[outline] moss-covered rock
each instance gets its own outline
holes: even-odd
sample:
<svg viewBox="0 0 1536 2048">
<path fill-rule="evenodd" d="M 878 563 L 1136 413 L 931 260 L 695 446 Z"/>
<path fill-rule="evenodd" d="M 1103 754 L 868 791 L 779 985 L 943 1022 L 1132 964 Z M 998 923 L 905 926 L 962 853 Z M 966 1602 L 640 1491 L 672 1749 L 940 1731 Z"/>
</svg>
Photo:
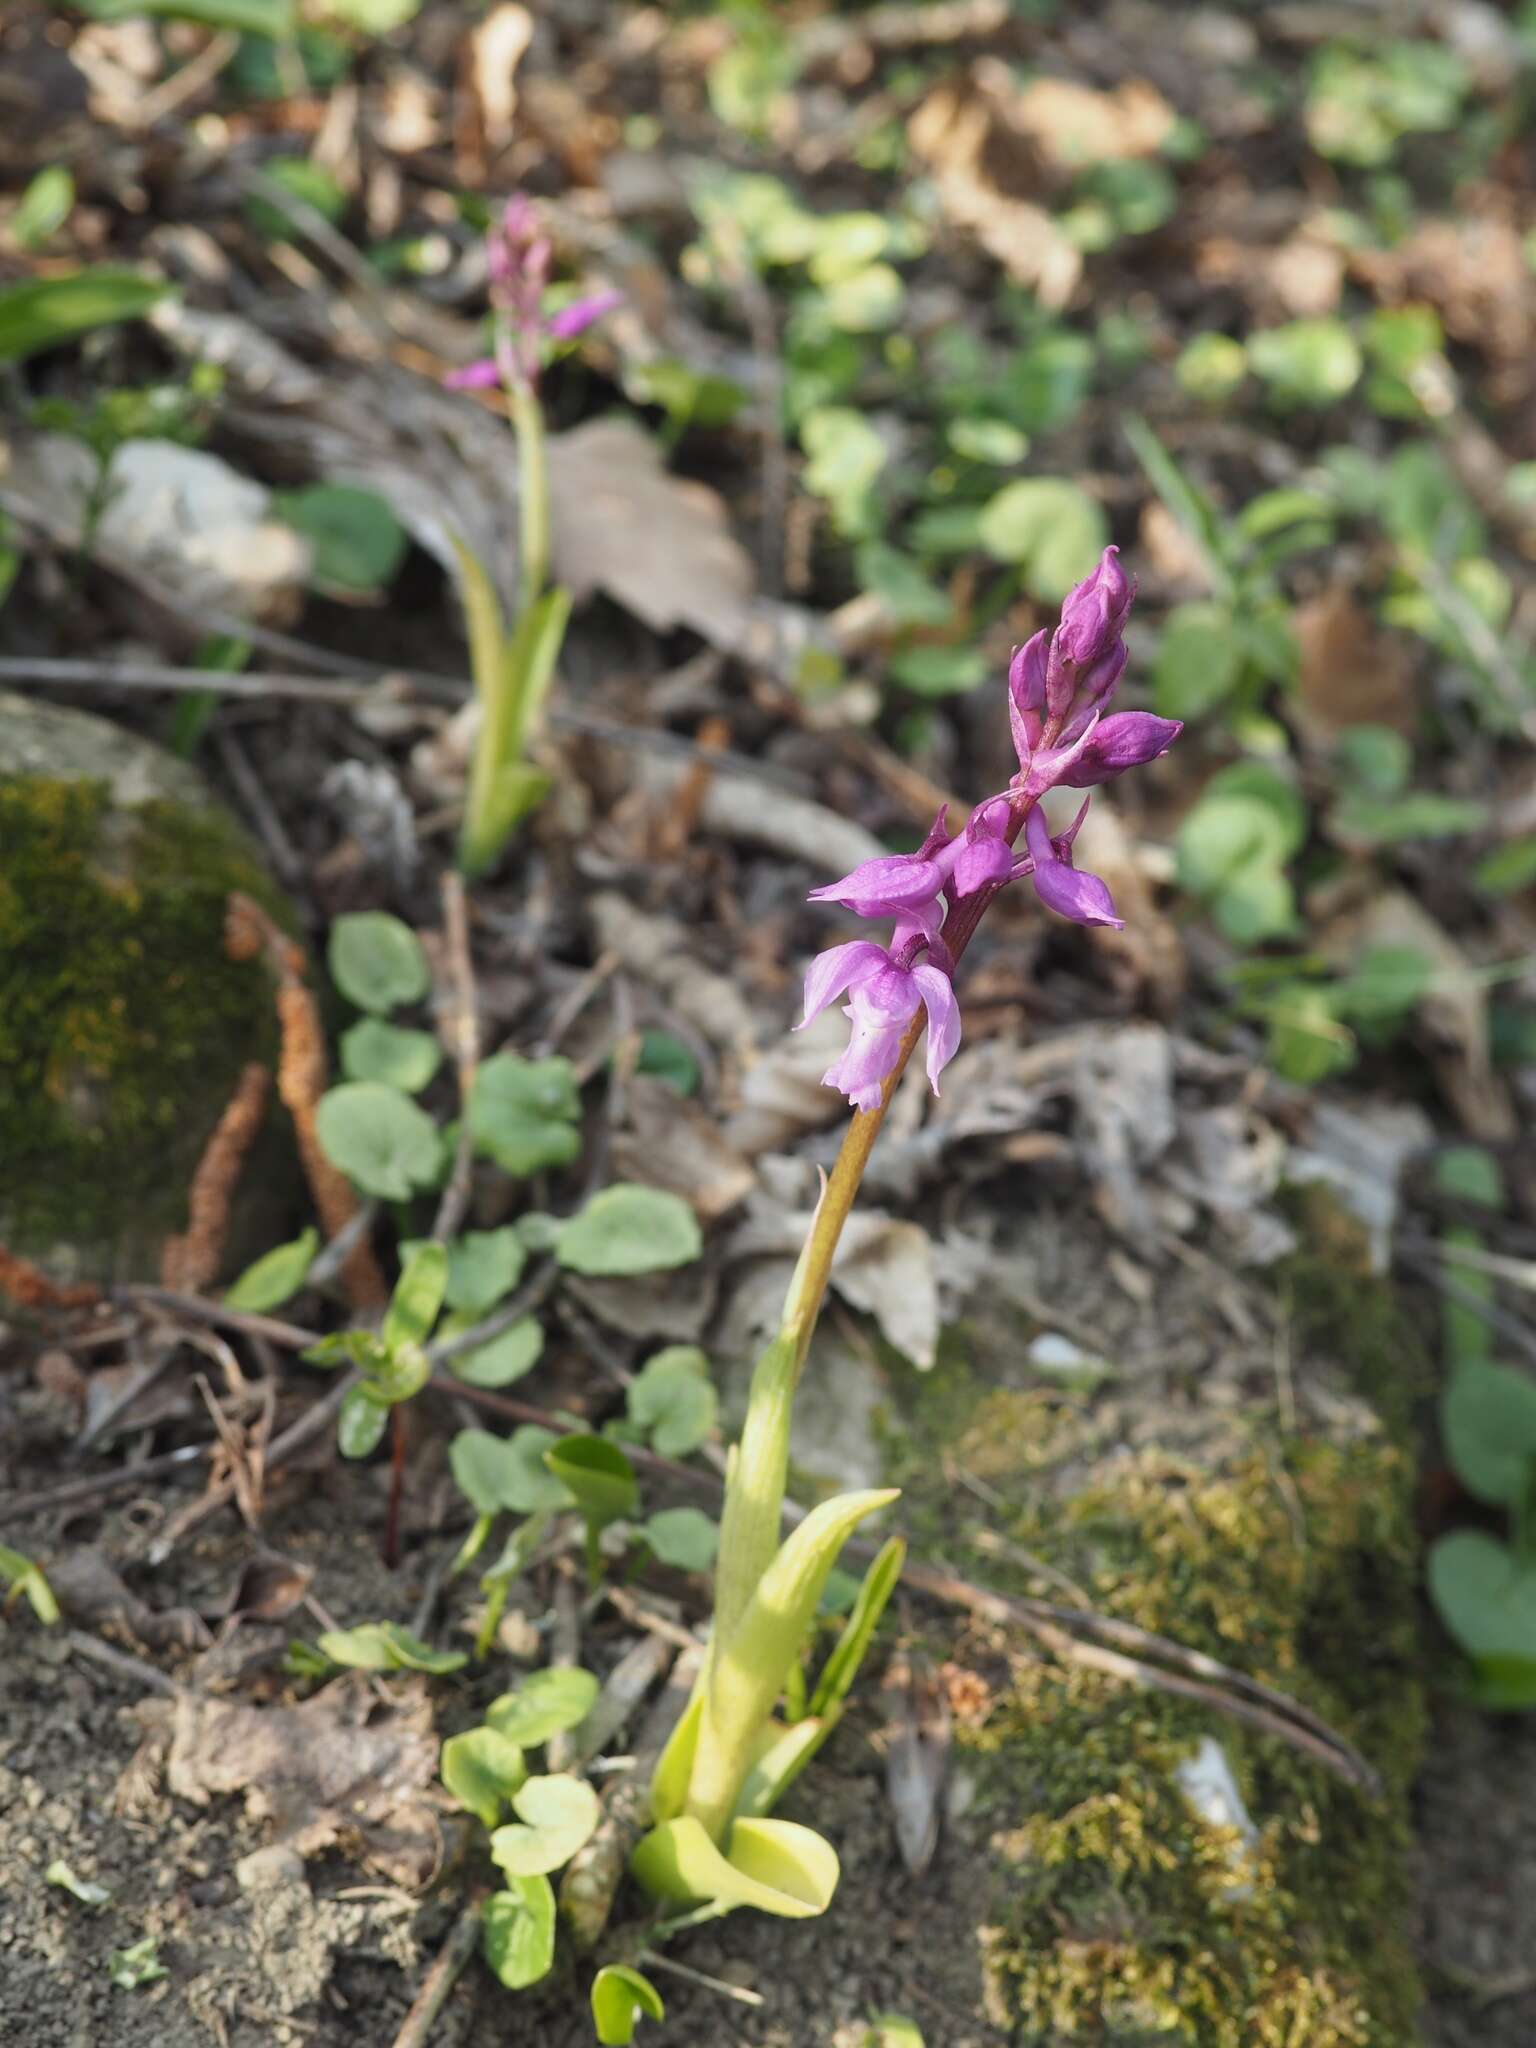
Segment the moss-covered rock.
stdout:
<svg viewBox="0 0 1536 2048">
<path fill-rule="evenodd" d="M 221 939 L 227 897 L 238 888 L 276 908 L 273 888 L 249 842 L 187 765 L 98 718 L 18 696 L 0 695 L 0 1154 L 0 1241 L 62 1278 L 155 1278 L 165 1237 L 185 1228 L 189 1176 L 247 1061 L 273 1057 L 275 1032 L 270 986 L 259 963 L 229 961 Z"/>
<path fill-rule="evenodd" d="M 1289 1430 L 1251 1408 L 1170 1398 L 1167 1387 L 1121 1391 L 1104 1413 L 1055 1389 L 988 1389 L 955 1356 L 908 1392 L 913 1428 L 891 1444 L 921 1554 L 938 1554 L 982 1580 L 1062 1601 L 1069 1582 L 1099 1611 L 1177 1640 L 1310 1705 L 1374 1765 L 1386 1789 L 1374 1800 L 1287 1745 L 1197 1704 L 1034 1654 L 1027 1642 L 998 1639 L 987 1699 L 956 1738 L 977 1790 L 970 1821 L 996 1860 L 993 1915 L 985 1937 L 995 2014 L 1021 2048 L 1178 2042 L 1213 2048 L 1412 2048 L 1419 1992 L 1411 1949 L 1408 1796 L 1422 1744 L 1411 1457 L 1333 1377 L 1317 1402 L 1308 1398 L 1309 1359 L 1295 1362 L 1301 1427 Z M 1411 1382 L 1418 1343 L 1384 1287 L 1353 1271 L 1341 1291 L 1327 1260 L 1309 1255 L 1289 1276 L 1296 1329 L 1324 1332 L 1370 1384 L 1385 1360 L 1360 1356 L 1368 1335 Z M 1175 1776 L 1206 1736 L 1220 1742 L 1257 1833 L 1252 1840 L 1200 1817 Z M 993 1533 L 984 1550 L 966 1553 L 976 1517 L 956 1505 L 955 1470 L 985 1485 Z"/>
</svg>

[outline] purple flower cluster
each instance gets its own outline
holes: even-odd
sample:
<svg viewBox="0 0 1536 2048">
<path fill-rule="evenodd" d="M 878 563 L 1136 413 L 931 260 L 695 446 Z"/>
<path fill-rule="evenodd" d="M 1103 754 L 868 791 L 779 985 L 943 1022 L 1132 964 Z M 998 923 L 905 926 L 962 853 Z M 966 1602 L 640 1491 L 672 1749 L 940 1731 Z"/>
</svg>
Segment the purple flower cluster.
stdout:
<svg viewBox="0 0 1536 2048">
<path fill-rule="evenodd" d="M 1040 632 L 1014 654 L 1009 671 L 1010 722 L 1020 768 L 1007 790 L 978 804 L 959 833 L 949 834 L 946 807 L 916 853 L 868 860 L 840 881 L 812 891 L 810 901 L 837 903 L 867 918 L 894 918 L 895 928 L 887 946 L 860 939 L 818 954 L 806 975 L 804 1026 L 844 992 L 852 1031 L 849 1047 L 823 1078 L 860 1110 L 877 1109 L 908 1029 L 922 1007 L 927 1021 L 927 1074 L 937 1094 L 939 1074 L 960 1045 L 961 1019 L 953 985 L 955 961 L 943 936 L 947 912 L 984 892 L 983 900 L 1011 880 L 1027 876 L 1048 908 L 1080 924 L 1121 927 L 1110 893 L 1101 878 L 1074 868 L 1071 849 L 1091 801 L 1087 798 L 1068 829 L 1052 835 L 1038 801 L 1053 786 L 1087 790 L 1167 751 L 1182 723 L 1135 711 L 1105 714 L 1127 660 L 1123 630 L 1136 590 L 1110 546 L 1093 574 L 1067 595 L 1055 633 Z"/>
<path fill-rule="evenodd" d="M 548 318 L 543 314 L 543 299 L 549 277 L 553 246 L 539 223 L 536 208 L 524 194 L 514 194 L 507 202 L 500 220 L 488 235 L 489 295 L 494 317 L 495 354 L 450 374 L 445 382 L 451 389 L 536 388 L 545 340 L 569 341 L 623 302 L 620 292 L 605 291 L 587 295 Z"/>
</svg>

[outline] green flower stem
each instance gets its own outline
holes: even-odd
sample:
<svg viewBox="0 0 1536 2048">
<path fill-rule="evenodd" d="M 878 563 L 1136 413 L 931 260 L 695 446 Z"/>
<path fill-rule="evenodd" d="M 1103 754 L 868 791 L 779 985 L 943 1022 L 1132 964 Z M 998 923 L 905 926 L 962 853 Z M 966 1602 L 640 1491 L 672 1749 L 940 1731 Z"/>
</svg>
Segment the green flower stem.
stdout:
<svg viewBox="0 0 1536 2048">
<path fill-rule="evenodd" d="M 519 538 L 522 606 L 526 609 L 536 603 L 547 585 L 550 559 L 550 524 L 548 468 L 544 420 L 537 392 L 521 379 L 510 387 L 510 408 L 517 441 L 519 476 Z"/>
<path fill-rule="evenodd" d="M 716 1574 L 712 1660 L 735 1637 L 757 1588 L 780 1547 L 793 1399 L 825 1297 L 838 1244 L 891 1099 L 927 1023 L 921 1009 L 909 1026 L 876 1110 L 855 1112 L 817 1207 L 787 1295 L 779 1332 L 756 1362 L 741 1436 L 728 1470 Z M 725 1741 L 706 1692 L 704 1716 L 690 1779 L 687 1807 L 718 1843 L 724 1837 L 759 1730 L 744 1730 Z M 942 937 L 957 965 L 998 885 L 992 886 L 957 904 L 946 917 Z M 1006 833 L 1011 844 L 1021 829 L 1029 804 L 1017 806 Z M 701 1683 L 710 1686 L 708 1666 Z"/>
</svg>

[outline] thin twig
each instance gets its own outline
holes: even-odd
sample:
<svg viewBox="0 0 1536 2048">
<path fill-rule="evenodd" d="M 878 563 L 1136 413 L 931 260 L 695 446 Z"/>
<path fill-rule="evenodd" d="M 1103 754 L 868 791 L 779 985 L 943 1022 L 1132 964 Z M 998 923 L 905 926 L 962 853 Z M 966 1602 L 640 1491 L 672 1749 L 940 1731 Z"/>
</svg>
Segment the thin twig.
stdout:
<svg viewBox="0 0 1536 2048">
<path fill-rule="evenodd" d="M 425 2048 L 433 2027 L 458 1978 L 477 1946 L 482 1920 L 483 1894 L 477 1894 L 465 1904 L 421 1985 L 420 1990 L 394 2039 L 393 2048 Z"/>
<path fill-rule="evenodd" d="M 78 1630 L 70 1630 L 64 1639 L 70 1651 L 99 1664 L 142 1689 L 177 1697 L 186 1689 L 144 1660 Z"/>
<path fill-rule="evenodd" d="M 183 1446 L 175 1450 L 30 1493 L 0 1501 L 0 1511 L 6 1518 L 28 1516 L 74 1506 L 162 1478 L 210 1457 L 214 1446 L 206 1443 Z"/>
</svg>

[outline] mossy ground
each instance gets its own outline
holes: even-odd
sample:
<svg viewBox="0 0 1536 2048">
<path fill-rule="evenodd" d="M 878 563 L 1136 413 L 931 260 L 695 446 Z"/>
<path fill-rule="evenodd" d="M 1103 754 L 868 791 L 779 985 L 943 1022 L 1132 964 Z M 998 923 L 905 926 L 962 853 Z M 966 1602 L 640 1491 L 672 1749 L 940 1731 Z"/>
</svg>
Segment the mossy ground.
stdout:
<svg viewBox="0 0 1536 2048">
<path fill-rule="evenodd" d="M 1070 1578 L 1095 1607 L 1208 1653 L 1305 1701 L 1358 1747 L 1382 1774 L 1384 1797 L 1372 1801 L 1285 1745 L 1188 1703 L 996 1643 L 991 1710 L 956 1736 L 998 1864 L 994 1914 L 985 1938 L 997 2011 L 1021 2044 L 1187 2042 L 1194 2048 L 1411 2048 L 1419 1993 L 1411 1949 L 1409 1795 L 1423 1740 L 1412 1459 L 1394 1431 L 1333 1433 L 1318 1426 L 1285 1435 L 1268 1419 L 1213 1411 L 1208 1438 L 1165 1451 L 1141 1428 L 1134 1451 L 1117 1449 L 1094 1424 L 1091 1406 L 1048 1391 L 989 1389 L 953 1347 L 933 1377 L 907 1383 L 907 1427 L 891 1445 L 918 1549 L 986 1580 L 1063 1598 L 1031 1576 L 1025 1552 Z M 1296 1333 L 1327 1339 L 1328 1358 L 1349 1360 L 1362 1387 L 1399 1389 L 1394 1423 L 1417 1385 L 1419 1348 L 1388 1291 L 1328 1245 L 1310 1250 L 1285 1273 Z M 1255 1848 L 1197 1818 L 1172 1774 L 1206 1734 L 1221 1741 L 1260 1837 Z M 1018 1565 L 970 1550 L 958 1471 L 987 1484 L 990 1524 Z"/>
<path fill-rule="evenodd" d="M 275 1035 L 270 995 L 260 965 L 228 961 L 221 938 L 227 897 L 236 887 L 270 901 L 272 891 L 232 822 L 164 800 L 114 811 L 105 784 L 35 778 L 0 781 L 0 1122 L 0 1212 L 15 1250 L 38 1253 L 64 1242 L 89 1264 L 126 1235 L 141 1243 L 183 1225 L 188 1176 L 245 1060 L 272 1057 Z"/>
</svg>

